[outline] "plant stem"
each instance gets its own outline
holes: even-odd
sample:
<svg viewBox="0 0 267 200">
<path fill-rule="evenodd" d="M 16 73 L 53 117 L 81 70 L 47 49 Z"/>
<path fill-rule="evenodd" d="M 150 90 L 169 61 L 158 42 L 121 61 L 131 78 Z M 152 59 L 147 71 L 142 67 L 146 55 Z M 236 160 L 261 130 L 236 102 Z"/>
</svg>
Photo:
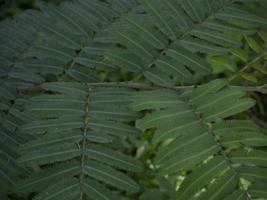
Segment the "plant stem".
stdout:
<svg viewBox="0 0 267 200">
<path fill-rule="evenodd" d="M 81 152 L 81 161 L 80 170 L 81 170 L 79 179 L 80 185 L 80 195 L 79 200 L 83 200 L 84 198 L 84 190 L 83 188 L 85 176 L 85 164 L 86 154 L 85 156 L 86 150 L 86 140 L 88 128 L 88 121 L 89 105 L 89 100 L 91 92 L 91 88 L 89 86 L 88 89 L 88 94 L 86 98 L 85 110 L 84 123 L 84 128 L 82 138 L 83 138 L 81 142 L 82 143 Z"/>
<path fill-rule="evenodd" d="M 146 90 L 157 89 L 165 89 L 178 90 L 182 90 L 195 88 L 198 87 L 194 85 L 186 86 L 175 86 L 171 87 L 165 86 L 155 86 L 150 84 L 131 82 L 102 82 L 100 83 L 87 83 L 88 86 L 94 87 L 124 87 L 129 88 Z M 265 94 L 267 94 L 267 84 L 263 84 L 265 85 L 257 86 L 230 86 L 232 85 L 229 86 L 230 88 L 243 90 L 251 92 L 259 92 Z"/>
</svg>

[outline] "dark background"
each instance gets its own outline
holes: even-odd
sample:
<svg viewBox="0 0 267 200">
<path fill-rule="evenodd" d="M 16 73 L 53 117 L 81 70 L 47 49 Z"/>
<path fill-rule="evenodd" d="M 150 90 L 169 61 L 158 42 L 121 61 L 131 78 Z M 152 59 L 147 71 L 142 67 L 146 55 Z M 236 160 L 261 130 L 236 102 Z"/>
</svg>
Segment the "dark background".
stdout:
<svg viewBox="0 0 267 200">
<path fill-rule="evenodd" d="M 17 14 L 26 9 L 33 8 L 34 8 L 35 4 L 38 1 L 36 0 L 0 0 L 0 20 L 2 20 L 6 18 L 11 18 L 16 14 Z M 43 1 L 47 2 L 51 2 L 57 4 L 63 1 L 64 0 L 43 0 Z"/>
</svg>

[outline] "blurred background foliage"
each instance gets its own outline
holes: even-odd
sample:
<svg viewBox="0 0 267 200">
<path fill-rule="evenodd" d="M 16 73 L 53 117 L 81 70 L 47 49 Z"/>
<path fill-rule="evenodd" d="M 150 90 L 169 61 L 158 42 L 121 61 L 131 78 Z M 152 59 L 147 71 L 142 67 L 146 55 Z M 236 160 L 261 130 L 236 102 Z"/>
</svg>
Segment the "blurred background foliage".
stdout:
<svg viewBox="0 0 267 200">
<path fill-rule="evenodd" d="M 10 18 L 17 14 L 26 9 L 34 8 L 37 1 L 38 0 L 0 0 L 0 20 L 2 20 L 6 18 Z M 64 0 L 44 0 L 42 1 L 58 4 Z"/>
</svg>

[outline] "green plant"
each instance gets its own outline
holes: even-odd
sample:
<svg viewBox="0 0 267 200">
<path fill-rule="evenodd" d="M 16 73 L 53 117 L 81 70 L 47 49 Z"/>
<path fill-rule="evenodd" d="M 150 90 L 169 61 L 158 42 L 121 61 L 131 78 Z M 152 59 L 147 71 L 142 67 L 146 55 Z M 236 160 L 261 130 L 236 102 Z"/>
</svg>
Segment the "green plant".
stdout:
<svg viewBox="0 0 267 200">
<path fill-rule="evenodd" d="M 267 92 L 266 82 L 267 36 L 266 3 L 260 1 L 232 0 L 77 0 L 62 3 L 58 6 L 37 2 L 38 9 L 25 11 L 13 20 L 2 21 L 0 25 L 1 43 L 1 87 L 0 177 L 1 192 L 7 199 L 16 197 L 51 200 L 66 199 L 177 199 L 181 200 L 196 199 L 228 200 L 245 199 L 267 199 L 266 188 L 267 156 L 266 147 L 267 141 L 266 130 L 261 126 L 266 107 L 261 99 Z M 259 114 L 251 116 L 253 106 Z"/>
</svg>

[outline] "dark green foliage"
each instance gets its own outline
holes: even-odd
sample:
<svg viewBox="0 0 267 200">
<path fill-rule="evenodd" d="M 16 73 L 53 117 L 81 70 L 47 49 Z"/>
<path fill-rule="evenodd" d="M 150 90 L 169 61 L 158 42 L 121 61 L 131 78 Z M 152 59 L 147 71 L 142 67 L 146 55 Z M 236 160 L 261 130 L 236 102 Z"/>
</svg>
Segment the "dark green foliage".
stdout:
<svg viewBox="0 0 267 200">
<path fill-rule="evenodd" d="M 1 110 L 0 127 L 0 193 L 3 198 L 12 198 L 16 196 L 38 200 L 85 199 L 103 199 L 178 200 L 200 199 L 207 200 L 266 199 L 267 145 L 266 130 L 257 124 L 266 125 L 262 120 L 267 115 L 266 106 L 262 100 L 266 97 L 267 19 L 264 9 L 267 3 L 256 0 L 72 0 L 57 5 L 41 1 L 35 1 L 27 6 L 33 8 L 0 23 L 0 82 Z"/>
<path fill-rule="evenodd" d="M 258 197 L 256 193 L 244 190 L 241 180 L 243 174 L 238 171 L 244 167 L 254 173 L 258 170 L 257 166 L 262 167 L 266 167 L 266 152 L 254 149 L 253 147 L 265 146 L 267 141 L 267 136 L 263 134 L 259 128 L 250 121 L 240 120 L 232 120 L 216 121 L 219 119 L 228 117 L 245 110 L 254 105 L 254 103 L 251 99 L 243 98 L 244 92 L 231 89 L 221 89 L 225 87 L 225 81 L 217 80 L 196 89 L 197 90 L 187 91 L 180 95 L 172 91 L 164 91 L 142 92 L 134 95 L 135 103 L 131 106 L 136 110 L 155 109 L 155 111 L 147 115 L 142 119 L 137 121 L 137 127 L 143 130 L 154 127 L 158 128 L 152 140 L 153 144 L 161 144 L 154 160 L 155 167 L 160 169 L 160 173 L 169 175 L 182 171 L 190 172 L 188 176 L 182 184 L 177 194 L 177 199 L 190 199 L 198 193 L 204 185 L 207 191 L 200 195 L 200 199 L 221 199 L 234 192 L 238 192 L 242 199 L 246 199 L 250 197 Z M 168 101 L 173 103 L 166 104 L 166 99 L 159 101 L 152 108 L 153 100 L 157 99 L 162 93 L 166 93 Z M 210 184 L 215 179 L 216 183 Z M 149 97 L 151 94 L 153 98 Z"/>
<path fill-rule="evenodd" d="M 136 160 L 121 153 L 118 151 L 123 151 L 123 147 L 116 146 L 116 141 L 124 137 L 135 137 L 138 132 L 132 127 L 126 124 L 136 119 L 136 113 L 130 111 L 125 106 L 129 101 L 129 94 L 132 90 L 111 88 L 107 89 L 94 89 L 81 84 L 73 83 L 47 83 L 42 85 L 43 89 L 61 93 L 56 95 L 44 95 L 32 98 L 33 103 L 25 109 L 38 119 L 28 123 L 21 127 L 21 132 L 36 133 L 37 139 L 22 146 L 23 155 L 18 161 L 23 165 L 29 166 L 38 165 L 43 166 L 42 172 L 36 174 L 28 181 L 19 187 L 23 191 L 43 191 L 35 198 L 40 199 L 46 198 L 55 199 L 67 198 L 71 194 L 72 198 L 82 198 L 83 194 L 87 194 L 93 199 L 117 199 L 114 194 L 103 186 L 104 183 L 118 189 L 130 192 L 135 192 L 139 190 L 138 185 L 120 171 L 113 169 L 113 167 L 124 171 L 137 172 L 142 172 L 142 164 Z M 50 169 L 47 165 L 55 162 L 60 163 Z M 47 192 L 52 196 L 46 196 Z"/>
</svg>

